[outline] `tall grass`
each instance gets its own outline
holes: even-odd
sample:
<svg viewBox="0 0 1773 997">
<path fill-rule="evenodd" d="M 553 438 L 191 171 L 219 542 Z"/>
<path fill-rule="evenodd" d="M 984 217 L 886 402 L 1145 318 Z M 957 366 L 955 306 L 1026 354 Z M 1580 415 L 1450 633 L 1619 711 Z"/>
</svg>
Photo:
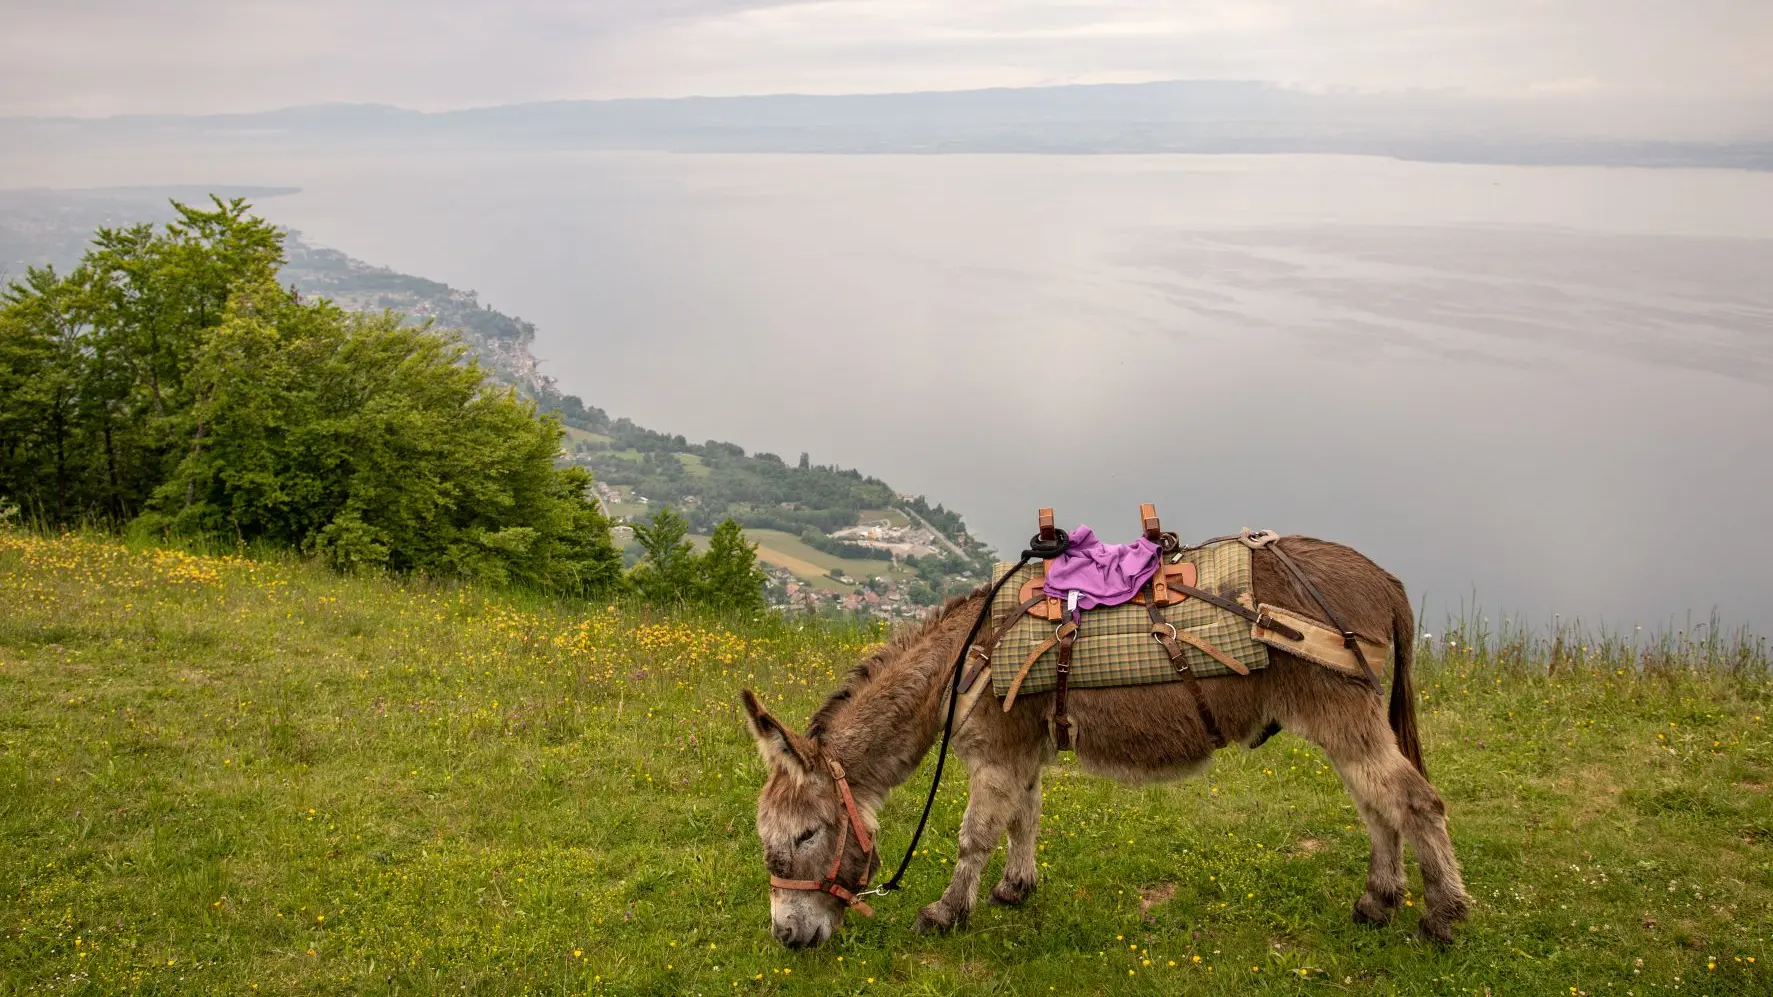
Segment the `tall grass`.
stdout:
<svg viewBox="0 0 1773 997">
<path fill-rule="evenodd" d="M 1726 677 L 1757 681 L 1773 675 L 1773 657 L 1766 637 L 1756 634 L 1747 625 L 1727 626 L 1715 610 L 1706 620 L 1647 631 L 1640 625 L 1628 630 L 1591 625 L 1555 616 L 1550 624 L 1531 625 L 1523 616 L 1502 614 L 1496 623 L 1475 598 L 1445 616 L 1438 630 L 1427 623 L 1425 610 L 1418 612 L 1416 666 L 1425 671 L 1479 671 L 1512 677 L 1536 676 L 1570 679 L 1608 675 Z"/>
</svg>

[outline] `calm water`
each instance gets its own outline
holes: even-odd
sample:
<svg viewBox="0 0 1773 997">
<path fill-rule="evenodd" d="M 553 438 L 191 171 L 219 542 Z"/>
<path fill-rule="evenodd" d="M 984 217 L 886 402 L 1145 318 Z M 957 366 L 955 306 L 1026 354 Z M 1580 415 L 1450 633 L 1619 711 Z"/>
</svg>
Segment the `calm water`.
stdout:
<svg viewBox="0 0 1773 997">
<path fill-rule="evenodd" d="M 1336 157 L 831 157 L 563 155 L 389 160 L 152 160 L 53 166 L 0 161 L 0 186 L 215 182 L 302 185 L 303 194 L 262 203 L 264 214 L 359 257 L 480 291 L 485 302 L 538 323 L 537 352 L 565 389 L 651 427 L 864 469 L 956 508 L 999 550 L 1018 550 L 1039 504 L 1120 540 L 1135 533 L 1137 502 L 1155 500 L 1167 524 L 1196 539 L 1250 524 L 1344 540 L 1375 556 L 1437 609 L 1476 592 L 1489 610 L 1653 626 L 1719 608 L 1728 619 L 1773 627 L 1773 173 L 1435 165 Z"/>
</svg>

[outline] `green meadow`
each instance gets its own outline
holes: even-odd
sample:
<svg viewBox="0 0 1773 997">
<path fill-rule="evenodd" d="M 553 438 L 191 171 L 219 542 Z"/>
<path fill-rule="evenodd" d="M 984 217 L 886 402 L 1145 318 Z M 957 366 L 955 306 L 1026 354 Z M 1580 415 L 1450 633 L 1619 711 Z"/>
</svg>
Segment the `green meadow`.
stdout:
<svg viewBox="0 0 1773 997">
<path fill-rule="evenodd" d="M 944 938 L 912 935 L 914 912 L 943 888 L 965 793 L 961 777 L 947 784 L 908 886 L 819 950 L 787 952 L 769 938 L 765 873 L 750 822 L 763 770 L 734 703 L 740 686 L 754 687 L 783 718 L 802 719 L 880 631 L 861 625 L 684 615 L 330 571 L 294 557 L 191 553 L 0 529 L 0 994 L 1182 994 L 1765 995 L 1773 991 L 1773 743 L 1773 690 L 1763 645 L 1672 636 L 1659 641 L 1435 632 L 1418 670 L 1425 750 L 1477 906 L 1448 949 L 1417 940 L 1413 907 L 1384 929 L 1350 922 L 1366 864 L 1366 840 L 1347 798 L 1316 747 L 1285 733 L 1256 751 L 1226 750 L 1206 777 L 1165 787 L 1122 788 L 1062 763 L 1047 778 L 1039 892 L 1019 911 L 982 904 L 968 929 Z M 883 851 L 896 860 L 921 805 L 922 778 L 898 792 L 883 813 Z"/>
</svg>

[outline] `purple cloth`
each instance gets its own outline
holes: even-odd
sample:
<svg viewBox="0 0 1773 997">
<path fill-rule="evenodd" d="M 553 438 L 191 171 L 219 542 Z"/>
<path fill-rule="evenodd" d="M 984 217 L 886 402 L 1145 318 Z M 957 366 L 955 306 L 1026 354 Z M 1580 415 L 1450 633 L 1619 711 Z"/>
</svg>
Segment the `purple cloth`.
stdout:
<svg viewBox="0 0 1773 997">
<path fill-rule="evenodd" d="M 1073 590 L 1080 594 L 1078 605 L 1080 609 L 1119 605 L 1133 598 L 1156 572 L 1161 564 L 1161 552 L 1157 545 L 1142 537 L 1132 544 L 1110 545 L 1102 543 L 1087 525 L 1080 525 L 1070 536 L 1070 545 L 1065 553 L 1047 563 L 1045 589 L 1046 597 L 1065 599 Z"/>
</svg>

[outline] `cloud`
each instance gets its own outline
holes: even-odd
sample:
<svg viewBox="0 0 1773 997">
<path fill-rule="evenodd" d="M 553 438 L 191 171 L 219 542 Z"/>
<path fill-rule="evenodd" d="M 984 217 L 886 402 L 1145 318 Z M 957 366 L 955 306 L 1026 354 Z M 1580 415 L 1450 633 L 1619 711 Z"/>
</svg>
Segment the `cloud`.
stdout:
<svg viewBox="0 0 1773 997">
<path fill-rule="evenodd" d="M 331 101 L 381 102 L 428 109 L 542 99 L 702 93 L 844 92 L 1176 78 L 1260 78 L 1316 87 L 1453 88 L 1522 95 L 1602 95 L 1714 100 L 1773 96 L 1773 4 L 1763 0 L 1253 0 L 404 0 L 159 0 L 10 0 L 0 40 L 0 114 L 228 111 Z"/>
</svg>

